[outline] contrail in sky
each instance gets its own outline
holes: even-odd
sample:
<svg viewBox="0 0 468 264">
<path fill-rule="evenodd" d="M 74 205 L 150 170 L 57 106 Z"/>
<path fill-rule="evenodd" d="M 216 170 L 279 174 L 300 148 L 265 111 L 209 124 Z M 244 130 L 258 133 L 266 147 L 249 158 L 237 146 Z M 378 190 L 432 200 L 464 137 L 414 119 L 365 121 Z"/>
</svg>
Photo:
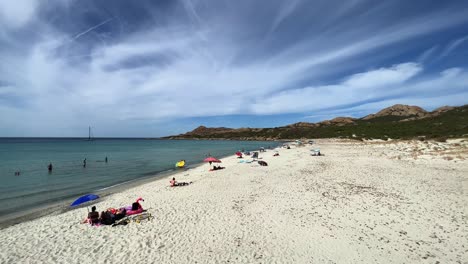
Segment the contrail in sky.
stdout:
<svg viewBox="0 0 468 264">
<path fill-rule="evenodd" d="M 74 37 L 73 36 L 73 40 L 75 40 L 80 37 L 99 27 L 111 21 L 114 18 L 109 18 L 111 19 L 108 19 L 101 23 L 90 28 L 85 31 L 78 34 Z"/>
</svg>

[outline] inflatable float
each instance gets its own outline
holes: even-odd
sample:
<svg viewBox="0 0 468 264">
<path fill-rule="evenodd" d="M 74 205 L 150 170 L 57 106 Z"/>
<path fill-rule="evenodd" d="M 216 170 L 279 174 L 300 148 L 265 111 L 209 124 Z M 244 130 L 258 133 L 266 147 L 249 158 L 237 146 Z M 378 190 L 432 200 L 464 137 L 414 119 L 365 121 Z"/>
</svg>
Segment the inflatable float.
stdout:
<svg viewBox="0 0 468 264">
<path fill-rule="evenodd" d="M 143 208 L 140 208 L 136 210 L 127 210 L 126 213 L 127 217 L 129 215 L 133 215 L 142 213 L 143 212 Z"/>
<path fill-rule="evenodd" d="M 134 204 L 137 204 L 138 204 L 136 210 L 135 207 L 133 204 L 128 206 L 124 207 L 126 210 L 126 215 L 133 215 L 142 213 L 144 211 L 140 203 L 139 202 L 144 200 L 143 198 L 139 197 Z"/>
<path fill-rule="evenodd" d="M 178 162 L 175 164 L 175 167 L 179 168 L 183 168 L 185 165 L 185 160 L 182 160 Z"/>
</svg>

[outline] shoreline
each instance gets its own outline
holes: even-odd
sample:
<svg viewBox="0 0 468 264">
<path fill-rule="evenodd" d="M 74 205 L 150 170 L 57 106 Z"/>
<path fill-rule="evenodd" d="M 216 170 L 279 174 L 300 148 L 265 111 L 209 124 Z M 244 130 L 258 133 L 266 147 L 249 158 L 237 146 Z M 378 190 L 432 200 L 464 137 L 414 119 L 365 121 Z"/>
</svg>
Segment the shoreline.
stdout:
<svg viewBox="0 0 468 264">
<path fill-rule="evenodd" d="M 72 208 L 69 206 L 77 197 L 68 199 L 47 204 L 28 209 L 28 210 L 15 213 L 0 217 L 0 230 L 25 222 L 30 221 L 49 215 L 56 215 L 78 209 L 89 207 L 90 205 L 77 206 Z M 176 170 L 169 171 L 163 172 L 137 179 L 124 182 L 107 187 L 91 192 L 100 196 L 99 201 L 103 201 L 108 197 L 126 190 L 127 189 L 132 188 L 152 182 L 161 178 L 166 178 L 179 172 Z"/>
<path fill-rule="evenodd" d="M 21 223 L 1 230 L 5 243 L 0 246 L 0 261 L 7 263 L 26 262 L 32 258 L 37 262 L 48 263 L 60 260 L 69 263 L 144 261 L 150 259 L 155 262 L 170 263 L 324 263 L 328 262 L 341 263 L 407 263 L 431 262 L 450 263 L 463 262 L 467 255 L 464 243 L 468 232 L 465 228 L 468 218 L 463 206 L 468 203 L 462 183 L 468 181 L 468 141 L 446 143 L 409 141 L 401 142 L 359 142 L 332 139 L 318 140 L 315 144 L 302 147 L 291 145 L 291 149 L 277 148 L 281 156 L 273 157 L 274 149 L 259 154 L 268 164 L 267 168 L 254 163 L 242 163 L 233 155 L 223 158 L 224 170 L 210 172 L 207 164 L 174 174 L 177 181 L 194 181 L 190 186 L 170 187 L 166 176 L 111 195 L 94 203 L 100 211 L 108 208 L 128 205 L 138 197 L 144 197 L 143 206 L 155 219 L 114 227 L 107 226 L 95 227 L 78 223 L 86 216 L 86 209 L 82 208 Z M 310 148 L 319 148 L 325 156 L 315 157 L 310 155 Z"/>
<path fill-rule="evenodd" d="M 86 207 L 88 206 L 79 206 L 71 208 L 69 205 L 78 197 L 74 198 L 70 198 L 63 201 L 57 201 L 43 205 L 39 205 L 21 212 L 11 213 L 0 217 L 0 230 L 25 222 L 30 221 L 49 215 L 55 215 Z M 200 163 L 190 164 L 183 170 L 177 168 L 164 171 L 153 174 L 149 174 L 137 179 L 131 180 L 116 184 L 89 192 L 99 195 L 100 197 L 98 201 L 103 201 L 107 197 L 122 192 L 126 190 L 153 182 L 162 179 L 167 179 L 174 175 L 194 169 L 204 165 L 204 162 L 198 162 Z M 230 154 L 220 157 L 219 159 L 227 158 L 236 155 Z"/>
</svg>

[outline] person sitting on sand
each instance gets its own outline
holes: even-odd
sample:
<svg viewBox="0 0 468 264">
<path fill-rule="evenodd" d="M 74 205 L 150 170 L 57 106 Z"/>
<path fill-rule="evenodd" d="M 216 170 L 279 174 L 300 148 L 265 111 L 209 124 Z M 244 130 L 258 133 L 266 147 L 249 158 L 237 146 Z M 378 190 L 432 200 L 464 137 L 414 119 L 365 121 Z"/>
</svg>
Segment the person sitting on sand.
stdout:
<svg viewBox="0 0 468 264">
<path fill-rule="evenodd" d="M 182 186 L 188 185 L 192 183 L 193 182 L 186 183 L 188 182 L 178 182 L 174 179 L 176 178 L 174 176 L 170 182 L 171 186 L 170 184 L 171 187 Z"/>
<path fill-rule="evenodd" d="M 91 209 L 92 211 L 88 213 L 88 217 L 81 223 L 90 223 L 92 225 L 98 224 L 99 222 L 99 214 L 96 210 L 96 206 L 93 206 Z"/>
<path fill-rule="evenodd" d="M 175 179 L 176 178 L 172 178 L 172 180 L 170 180 L 170 186 L 173 187 L 178 185 L 176 185 L 177 183 Z"/>
</svg>

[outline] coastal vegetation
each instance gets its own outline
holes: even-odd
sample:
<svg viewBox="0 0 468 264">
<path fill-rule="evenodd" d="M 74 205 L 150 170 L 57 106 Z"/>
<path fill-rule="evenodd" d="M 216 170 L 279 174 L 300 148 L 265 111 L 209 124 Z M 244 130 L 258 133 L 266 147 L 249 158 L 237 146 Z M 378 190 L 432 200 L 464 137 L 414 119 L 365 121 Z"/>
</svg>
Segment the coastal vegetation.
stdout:
<svg viewBox="0 0 468 264">
<path fill-rule="evenodd" d="M 384 109 L 375 114 L 373 114 L 360 118 L 341 117 L 316 123 L 312 123 L 302 122 L 280 127 L 268 128 L 244 128 L 234 129 L 222 127 L 220 128 L 209 128 L 201 126 L 192 131 L 180 135 L 165 137 L 168 139 L 221 139 L 244 140 L 275 140 L 305 138 L 336 138 L 365 139 L 410 139 L 414 138 L 423 139 L 432 139 L 443 140 L 447 138 L 468 136 L 468 105 L 457 107 L 442 107 L 430 112 L 416 106 L 399 105 L 395 105 Z"/>
</svg>

